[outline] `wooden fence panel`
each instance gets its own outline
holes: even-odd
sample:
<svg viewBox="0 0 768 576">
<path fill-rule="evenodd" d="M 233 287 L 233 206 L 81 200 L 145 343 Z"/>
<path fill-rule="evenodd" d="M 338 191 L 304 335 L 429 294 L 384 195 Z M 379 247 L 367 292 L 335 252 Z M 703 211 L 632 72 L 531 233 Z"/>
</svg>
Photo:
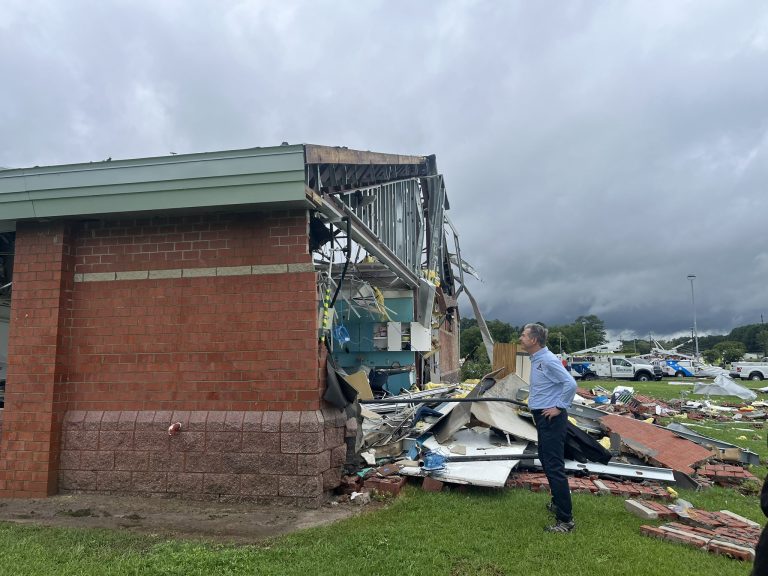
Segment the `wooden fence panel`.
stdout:
<svg viewBox="0 0 768 576">
<path fill-rule="evenodd" d="M 498 380 L 506 376 L 511 373 L 516 373 L 517 343 L 494 343 L 493 354 L 493 363 L 492 370 L 502 368 L 501 372 L 494 376 Z"/>
</svg>

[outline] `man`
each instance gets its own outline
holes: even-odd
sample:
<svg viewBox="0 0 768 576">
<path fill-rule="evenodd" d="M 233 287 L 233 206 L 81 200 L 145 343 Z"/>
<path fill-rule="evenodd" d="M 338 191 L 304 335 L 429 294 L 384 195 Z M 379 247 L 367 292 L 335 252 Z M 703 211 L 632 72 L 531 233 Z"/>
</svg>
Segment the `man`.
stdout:
<svg viewBox="0 0 768 576">
<path fill-rule="evenodd" d="M 546 348 L 547 329 L 539 324 L 526 324 L 520 337 L 520 346 L 531 355 L 531 367 L 530 390 L 528 405 L 533 415 L 538 435 L 538 452 L 550 487 L 552 499 L 546 508 L 555 514 L 556 523 L 545 528 L 547 532 L 564 533 L 572 531 L 575 525 L 572 514 L 572 503 L 567 477 L 565 472 L 564 453 L 568 419 L 567 410 L 571 405 L 576 389 L 576 382 L 556 356 Z"/>
</svg>

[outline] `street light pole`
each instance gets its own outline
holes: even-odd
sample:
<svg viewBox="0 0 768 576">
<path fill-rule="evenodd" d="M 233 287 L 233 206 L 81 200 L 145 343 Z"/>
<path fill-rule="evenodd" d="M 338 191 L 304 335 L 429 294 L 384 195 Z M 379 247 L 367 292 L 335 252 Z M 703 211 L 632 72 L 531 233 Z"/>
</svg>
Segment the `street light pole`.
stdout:
<svg viewBox="0 0 768 576">
<path fill-rule="evenodd" d="M 694 281 L 697 275 L 690 274 L 686 277 L 689 279 L 691 286 L 691 292 L 693 312 L 693 325 L 695 348 L 695 354 L 697 358 L 699 355 L 698 334 L 697 329 L 696 308 L 695 303 L 694 285 Z"/>
<path fill-rule="evenodd" d="M 582 320 L 583 331 L 584 339 L 584 348 L 587 349 L 586 330 L 586 321 L 584 320 Z"/>
</svg>

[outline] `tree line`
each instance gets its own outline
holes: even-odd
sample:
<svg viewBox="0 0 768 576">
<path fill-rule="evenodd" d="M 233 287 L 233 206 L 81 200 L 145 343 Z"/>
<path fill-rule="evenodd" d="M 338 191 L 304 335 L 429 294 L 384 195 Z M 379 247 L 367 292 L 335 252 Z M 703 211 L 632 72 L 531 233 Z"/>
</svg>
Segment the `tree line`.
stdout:
<svg viewBox="0 0 768 576">
<path fill-rule="evenodd" d="M 604 322 L 595 315 L 578 316 L 571 324 L 555 325 L 544 325 L 549 329 L 548 346 L 555 353 L 569 353 L 607 343 Z M 460 328 L 460 356 L 464 361 L 462 367 L 462 375 L 464 379 L 481 377 L 490 371 L 490 363 L 483 343 L 480 329 L 475 319 L 462 318 Z M 509 324 L 499 320 L 485 322 L 494 341 L 502 343 L 517 342 L 523 327 Z"/>
<path fill-rule="evenodd" d="M 734 328 L 729 334 L 699 336 L 699 351 L 707 362 L 714 364 L 724 364 L 740 360 L 747 352 L 768 356 L 768 326 L 761 324 L 751 324 Z M 553 352 L 569 354 L 584 349 L 607 343 L 605 324 L 597 315 L 578 316 L 572 323 L 560 325 L 544 325 L 549 329 L 548 346 Z M 482 340 L 480 329 L 475 319 L 462 318 L 460 328 L 461 340 L 460 355 L 463 360 L 462 373 L 464 378 L 478 378 L 490 371 L 490 364 Z M 495 342 L 517 342 L 523 326 L 517 326 L 498 320 L 491 320 L 486 323 Z M 642 339 L 622 340 L 624 354 L 640 355 L 650 353 L 652 342 Z M 671 349 L 679 345 L 685 345 L 685 349 L 689 351 L 693 349 L 692 337 L 680 337 L 669 340 L 657 340 L 664 348 Z"/>
</svg>

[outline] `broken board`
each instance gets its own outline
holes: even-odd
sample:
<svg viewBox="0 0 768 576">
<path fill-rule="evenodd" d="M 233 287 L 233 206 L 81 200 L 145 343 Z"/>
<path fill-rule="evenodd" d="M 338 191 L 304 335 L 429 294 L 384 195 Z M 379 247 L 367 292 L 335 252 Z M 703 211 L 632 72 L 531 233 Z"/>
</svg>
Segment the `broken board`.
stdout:
<svg viewBox="0 0 768 576">
<path fill-rule="evenodd" d="M 444 469 L 428 472 L 430 476 L 441 481 L 453 483 L 490 487 L 503 487 L 512 469 L 518 464 L 520 460 L 505 460 L 499 461 L 446 462 Z M 529 443 L 527 441 L 507 443 L 492 442 L 490 436 L 490 430 L 485 428 L 478 428 L 468 429 L 464 428 L 453 435 L 454 443 L 463 446 L 466 456 L 499 455 L 521 455 Z M 450 444 L 440 445 L 434 437 L 424 441 L 424 447 L 433 450 L 438 450 L 445 455 L 449 455 L 450 449 Z M 406 467 L 401 470 L 401 474 L 412 476 L 424 476 L 428 473 L 418 467 Z"/>
</svg>

